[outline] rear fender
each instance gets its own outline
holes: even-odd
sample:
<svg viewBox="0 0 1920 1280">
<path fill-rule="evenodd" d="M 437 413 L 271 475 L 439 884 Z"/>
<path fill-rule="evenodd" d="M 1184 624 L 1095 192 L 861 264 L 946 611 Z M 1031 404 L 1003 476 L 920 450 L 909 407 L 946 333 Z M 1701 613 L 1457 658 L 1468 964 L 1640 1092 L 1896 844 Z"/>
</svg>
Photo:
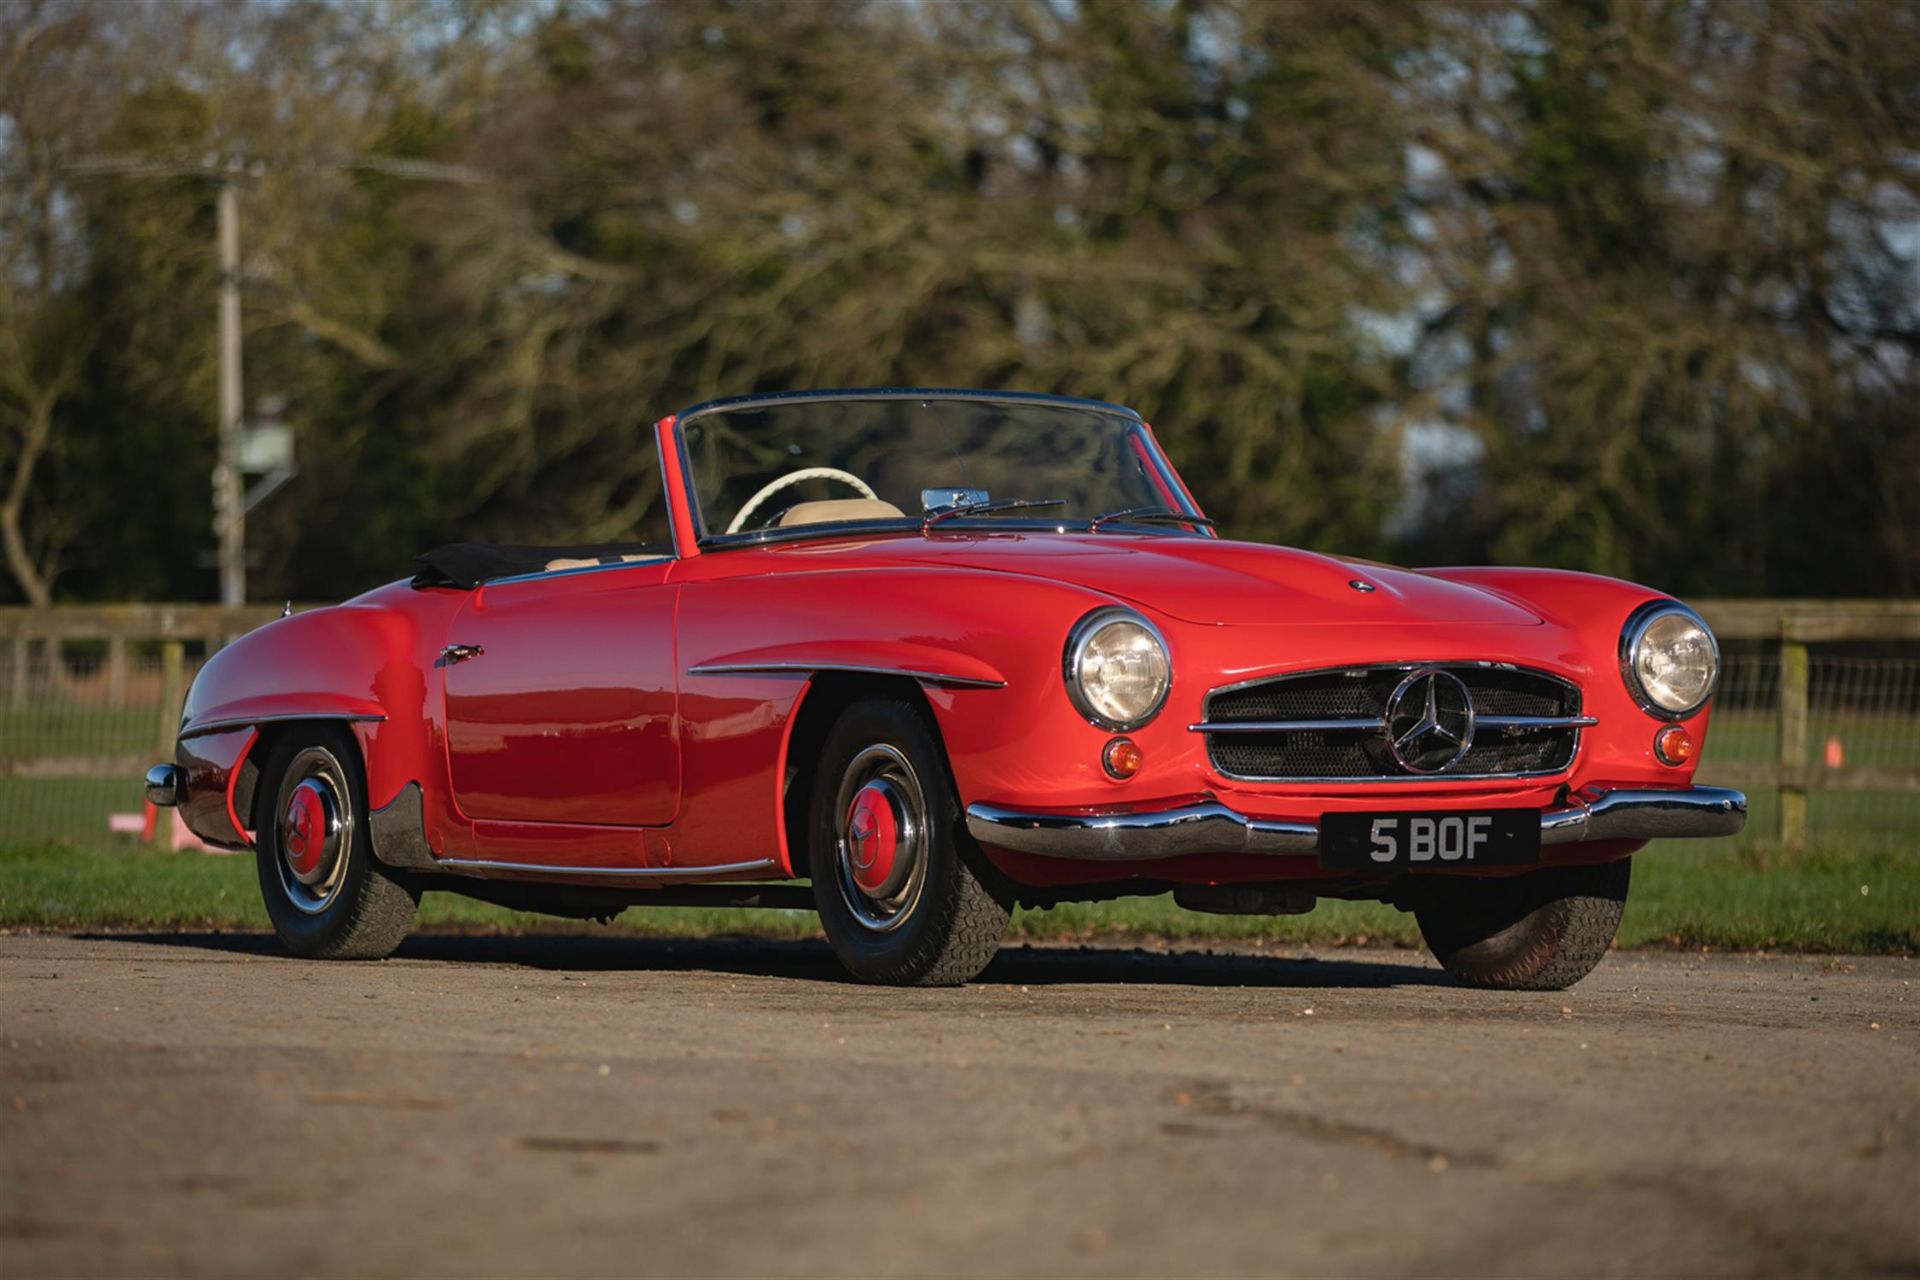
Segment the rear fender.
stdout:
<svg viewBox="0 0 1920 1280">
<path fill-rule="evenodd" d="M 428 829 L 438 831 L 451 821 L 445 755 L 439 744 L 443 694 L 435 664 L 448 626 L 466 594 L 447 590 L 416 591 L 399 582 L 342 605 L 281 618 L 244 636 L 213 655 L 194 679 L 181 716 L 180 762 L 201 761 L 201 782 L 189 780 L 188 810 L 203 788 L 234 777 L 234 806 L 241 826 L 248 820 L 249 775 L 257 776 L 258 742 L 301 720 L 341 723 L 350 728 L 363 749 L 369 809 L 377 810 L 392 803 L 411 782 L 424 794 Z M 207 819 L 221 839 L 188 823 L 205 839 L 234 844 L 234 818 Z M 255 737 L 220 770 L 221 758 L 233 751 L 236 732 Z"/>
</svg>

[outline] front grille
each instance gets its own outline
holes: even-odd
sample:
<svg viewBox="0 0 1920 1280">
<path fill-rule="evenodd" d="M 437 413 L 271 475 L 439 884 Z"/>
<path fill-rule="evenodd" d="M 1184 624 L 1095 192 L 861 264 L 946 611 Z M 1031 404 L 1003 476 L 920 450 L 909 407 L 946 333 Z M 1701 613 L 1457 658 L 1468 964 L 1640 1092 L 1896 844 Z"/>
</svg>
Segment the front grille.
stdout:
<svg viewBox="0 0 1920 1280">
<path fill-rule="evenodd" d="M 1550 674 L 1505 666 L 1458 664 L 1412 664 L 1319 671 L 1281 677 L 1213 692 L 1204 703 L 1207 726 L 1254 722 L 1282 725 L 1303 722 L 1347 721 L 1347 725 L 1204 733 L 1210 762 L 1223 775 L 1252 780 L 1407 780 L 1520 776 L 1559 772 L 1571 764 L 1578 742 L 1578 725 L 1523 723 L 1534 720 L 1561 721 L 1580 718 L 1580 692 L 1576 685 Z M 1390 749 L 1384 721 L 1393 692 L 1411 674 L 1436 670 L 1458 678 L 1465 686 L 1478 724 L 1467 752 L 1441 772 L 1421 772 L 1401 765 Z"/>
</svg>

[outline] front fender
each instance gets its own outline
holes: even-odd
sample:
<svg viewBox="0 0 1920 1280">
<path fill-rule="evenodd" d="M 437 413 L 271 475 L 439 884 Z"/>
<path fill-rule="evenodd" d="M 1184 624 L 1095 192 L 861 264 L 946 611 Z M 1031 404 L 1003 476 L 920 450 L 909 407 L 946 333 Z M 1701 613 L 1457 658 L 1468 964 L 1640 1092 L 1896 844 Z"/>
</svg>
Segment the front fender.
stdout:
<svg viewBox="0 0 1920 1280">
<path fill-rule="evenodd" d="M 1638 706 L 1620 671 L 1619 644 L 1626 618 L 1645 603 L 1673 598 L 1651 588 L 1623 580 L 1575 571 L 1516 567 L 1459 567 L 1422 570 L 1429 575 L 1474 586 L 1526 606 L 1572 635 L 1590 663 L 1590 674 L 1583 682 L 1586 711 L 1601 718 L 1601 727 L 1583 739 L 1581 775 L 1618 783 L 1667 786 L 1692 784 L 1700 753 L 1678 770 L 1658 763 L 1652 748 L 1653 734 L 1671 722 L 1651 715 Z M 1699 745 L 1705 745 L 1712 701 L 1681 723 Z"/>
<path fill-rule="evenodd" d="M 1100 592 L 1042 579 L 980 571 L 917 567 L 786 571 L 686 582 L 679 601 L 678 649 L 685 799 L 674 840 L 692 850 L 781 847 L 787 738 L 809 674 L 845 670 L 918 679 L 934 713 L 962 799 L 997 794 L 1008 786 L 1006 773 L 1027 770 L 1034 737 L 1073 727 L 1074 717 L 1060 678 L 1061 654 L 1068 630 L 1086 611 L 1115 601 Z"/>
</svg>

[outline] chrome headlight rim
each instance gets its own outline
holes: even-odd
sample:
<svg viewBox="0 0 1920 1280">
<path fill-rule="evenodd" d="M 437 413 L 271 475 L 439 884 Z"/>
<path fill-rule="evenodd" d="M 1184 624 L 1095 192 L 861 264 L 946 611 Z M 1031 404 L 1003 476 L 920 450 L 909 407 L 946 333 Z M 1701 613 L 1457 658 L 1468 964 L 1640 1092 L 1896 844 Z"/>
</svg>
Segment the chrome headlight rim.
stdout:
<svg viewBox="0 0 1920 1280">
<path fill-rule="evenodd" d="M 1628 617 L 1622 629 L 1619 648 L 1620 671 L 1624 685 L 1641 710 L 1658 719 L 1677 722 L 1694 716 L 1710 701 L 1716 691 L 1723 664 L 1717 637 L 1696 611 L 1675 600 L 1654 600 L 1637 607 Z M 1676 615 L 1686 618 L 1698 626 L 1707 639 L 1712 655 L 1713 671 L 1701 696 L 1689 706 L 1682 709 L 1671 709 L 1653 700 L 1641 684 L 1637 671 L 1637 660 L 1641 644 L 1653 624 L 1666 617 Z"/>
<path fill-rule="evenodd" d="M 1173 676 L 1170 650 L 1164 636 L 1154 624 L 1135 610 L 1122 606 L 1101 606 L 1084 615 L 1070 630 L 1063 652 L 1062 671 L 1065 688 L 1075 709 L 1089 724 L 1112 733 L 1132 732 L 1148 724 L 1163 710 L 1171 692 Z M 1139 716 L 1125 720 L 1118 720 L 1102 714 L 1086 697 L 1079 678 L 1080 660 L 1088 643 L 1102 630 L 1115 622 L 1126 622 L 1142 628 L 1159 647 L 1167 669 L 1166 685 L 1152 706 Z"/>
</svg>

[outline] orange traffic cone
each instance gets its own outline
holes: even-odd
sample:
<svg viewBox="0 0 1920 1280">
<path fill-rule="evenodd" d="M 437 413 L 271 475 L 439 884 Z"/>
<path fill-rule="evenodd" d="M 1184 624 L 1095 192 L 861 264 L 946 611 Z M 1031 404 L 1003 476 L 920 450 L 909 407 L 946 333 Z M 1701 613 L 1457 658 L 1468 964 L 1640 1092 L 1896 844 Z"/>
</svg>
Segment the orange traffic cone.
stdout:
<svg viewBox="0 0 1920 1280">
<path fill-rule="evenodd" d="M 1840 739 L 1836 736 L 1830 736 L 1826 741 L 1824 751 L 1824 764 L 1831 769 L 1838 769 L 1844 767 L 1844 750 Z"/>
</svg>

